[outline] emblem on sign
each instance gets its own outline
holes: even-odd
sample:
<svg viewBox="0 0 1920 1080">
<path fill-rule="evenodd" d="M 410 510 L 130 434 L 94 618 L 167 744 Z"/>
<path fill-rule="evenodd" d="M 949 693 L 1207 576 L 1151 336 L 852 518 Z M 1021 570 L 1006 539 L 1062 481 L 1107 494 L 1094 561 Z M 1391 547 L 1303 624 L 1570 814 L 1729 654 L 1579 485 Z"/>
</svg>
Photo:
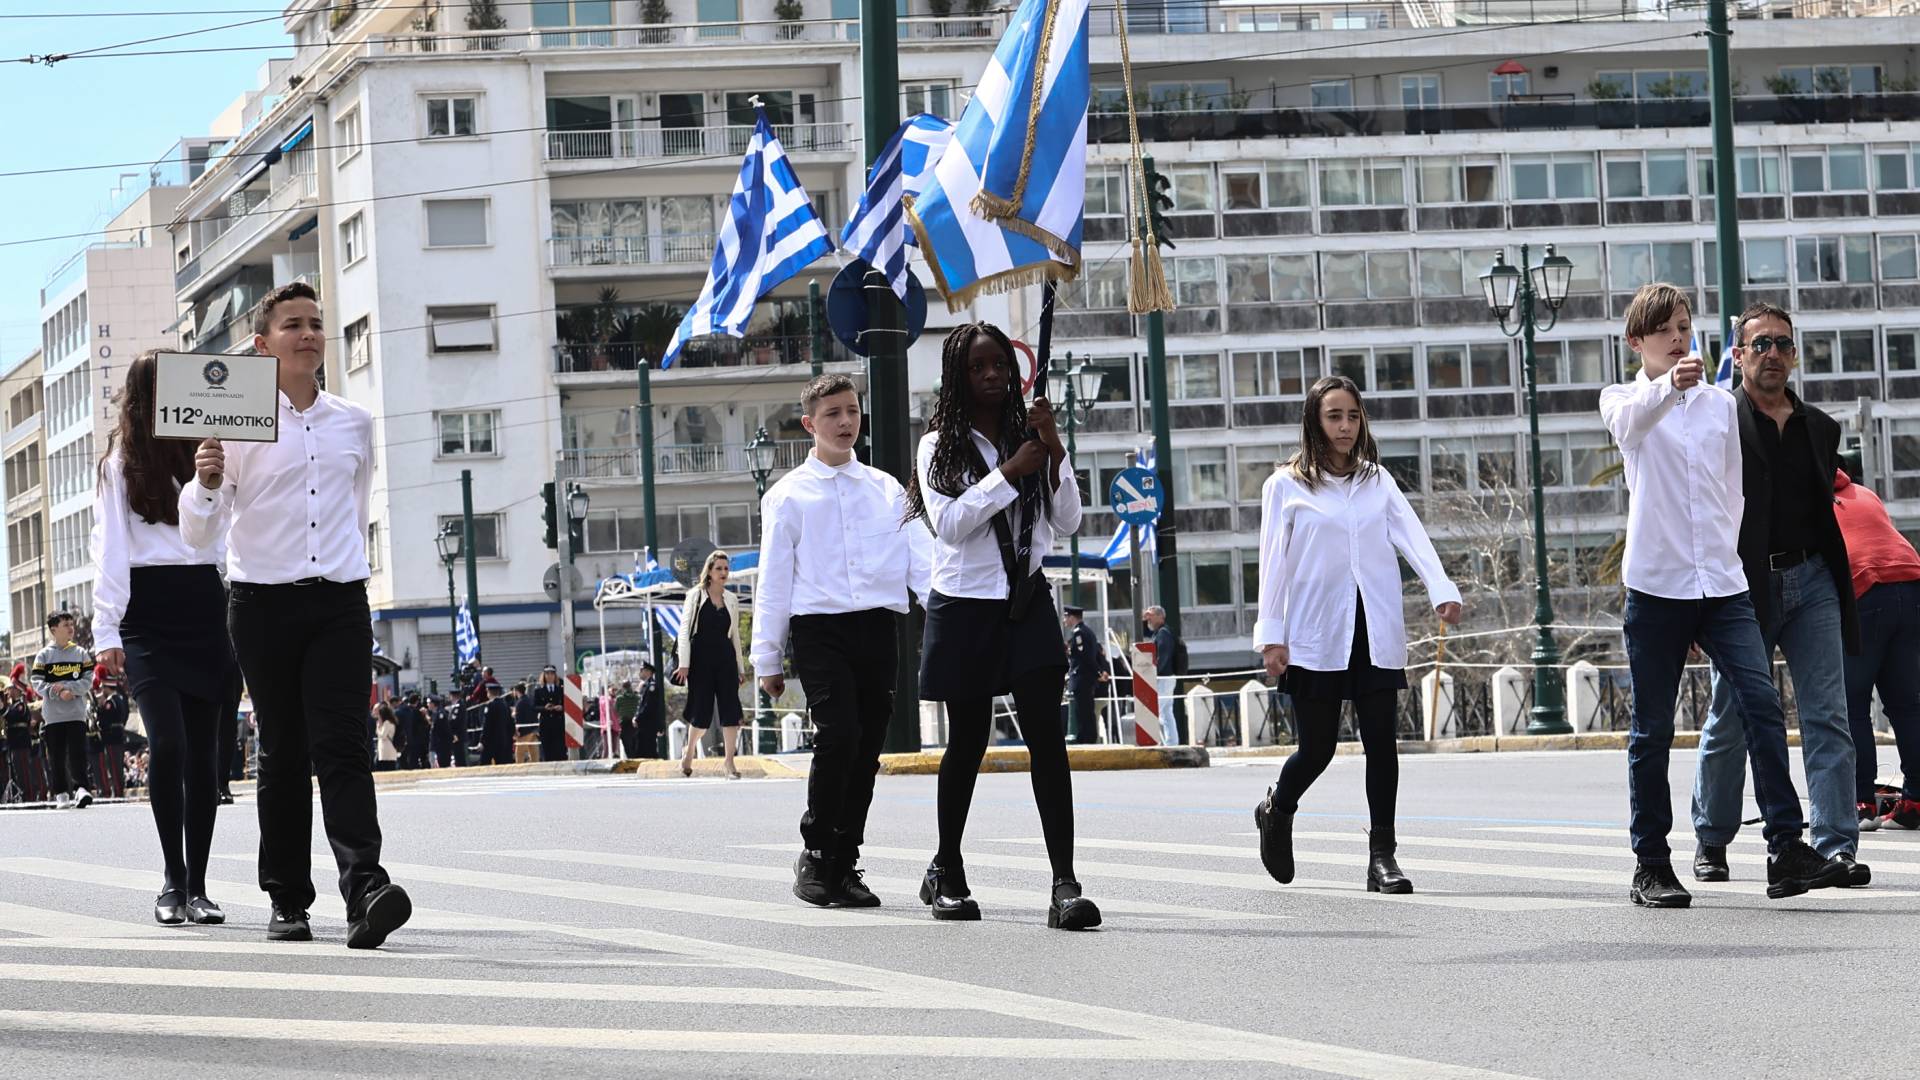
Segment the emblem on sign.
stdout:
<svg viewBox="0 0 1920 1080">
<path fill-rule="evenodd" d="M 214 360 L 207 363 L 203 370 L 203 376 L 209 388 L 218 388 L 223 386 L 229 378 L 230 370 L 225 363 L 219 360 Z"/>
</svg>

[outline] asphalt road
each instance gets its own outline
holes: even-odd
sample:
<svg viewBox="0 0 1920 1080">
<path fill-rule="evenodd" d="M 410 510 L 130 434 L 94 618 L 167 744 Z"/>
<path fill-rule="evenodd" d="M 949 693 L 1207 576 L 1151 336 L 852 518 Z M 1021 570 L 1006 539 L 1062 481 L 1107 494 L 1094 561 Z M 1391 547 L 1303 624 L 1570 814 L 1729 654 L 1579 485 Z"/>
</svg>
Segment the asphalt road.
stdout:
<svg viewBox="0 0 1920 1080">
<path fill-rule="evenodd" d="M 934 777 L 882 777 L 865 865 L 886 906 L 874 912 L 815 911 L 789 895 L 802 782 L 458 777 L 381 790 L 388 868 L 414 895 L 417 918 L 379 953 L 350 953 L 319 829 L 315 944 L 265 943 L 265 898 L 251 885 L 257 836 L 250 800 L 222 812 L 211 891 L 230 916 L 224 928 L 159 928 L 150 921 L 159 857 L 145 806 L 0 813 L 0 1069 L 7 1077 L 579 1076 L 664 1077 L 1260 1077 L 1856 1077 L 1905 1075 L 1920 1050 L 1907 988 L 1920 964 L 1920 833 L 1868 834 L 1861 856 L 1875 868 L 1874 887 L 1768 902 L 1757 834 L 1735 845 L 1734 883 L 1698 889 L 1693 910 L 1652 912 L 1628 904 L 1624 759 L 1621 753 L 1405 757 L 1401 793 L 1402 862 L 1419 889 L 1409 898 L 1365 894 L 1361 758 L 1337 758 L 1299 817 L 1300 882 L 1277 887 L 1260 871 L 1250 812 L 1278 761 L 1076 776 L 1082 880 L 1108 916 L 1103 930 L 1077 935 L 1045 930 L 1046 863 L 1024 775 L 983 776 L 968 841 L 969 875 L 987 916 L 980 924 L 933 924 L 910 891 L 933 846 Z M 1693 768 L 1684 753 L 1673 770 L 1682 799 Z"/>
</svg>

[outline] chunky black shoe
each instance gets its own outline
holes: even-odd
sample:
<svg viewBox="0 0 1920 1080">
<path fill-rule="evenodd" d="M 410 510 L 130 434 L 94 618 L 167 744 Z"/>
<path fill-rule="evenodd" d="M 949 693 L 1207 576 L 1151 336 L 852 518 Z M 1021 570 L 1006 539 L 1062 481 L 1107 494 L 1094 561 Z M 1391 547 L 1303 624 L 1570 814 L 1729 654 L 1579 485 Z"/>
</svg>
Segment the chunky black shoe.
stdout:
<svg viewBox="0 0 1920 1080">
<path fill-rule="evenodd" d="M 187 921 L 187 910 L 183 893 L 179 890 L 169 888 L 161 893 L 156 899 L 154 906 L 154 915 L 156 922 L 162 925 L 181 925 Z"/>
<path fill-rule="evenodd" d="M 230 791 L 223 787 L 220 791 L 217 800 L 217 805 L 234 805 L 234 798 Z"/>
<path fill-rule="evenodd" d="M 1295 813 L 1277 811 L 1273 806 L 1274 787 L 1270 786 L 1264 798 L 1255 808 L 1254 819 L 1259 830 L 1261 859 L 1264 867 L 1275 881 L 1285 885 L 1293 880 L 1295 871 L 1291 842 L 1291 832 Z"/>
<path fill-rule="evenodd" d="M 203 895 L 197 895 L 187 900 L 185 907 L 185 915 L 188 921 L 198 925 L 222 925 L 225 921 L 224 913 L 215 903 Z"/>
<path fill-rule="evenodd" d="M 1367 891 L 1388 894 L 1408 894 L 1414 892 L 1412 883 L 1402 872 L 1395 857 L 1397 845 L 1394 833 L 1390 830 L 1376 830 L 1369 833 L 1369 861 L 1367 875 Z"/>
<path fill-rule="evenodd" d="M 962 867 L 944 868 L 937 865 L 929 865 L 919 893 L 922 902 L 930 907 L 932 916 L 937 920 L 966 921 L 978 921 L 981 917 L 979 906 L 971 897 Z"/>
<path fill-rule="evenodd" d="M 795 880 L 792 891 L 796 897 L 807 903 L 822 907 L 831 906 L 835 901 L 834 881 L 837 876 L 837 868 L 821 851 L 803 850 L 794 863 Z"/>
<path fill-rule="evenodd" d="M 398 885 L 388 883 L 371 891 L 363 902 L 359 916 L 349 923 L 347 946 L 351 949 L 374 949 L 380 947 L 391 933 L 405 924 L 412 914 L 411 902 L 407 893 Z"/>
<path fill-rule="evenodd" d="M 1811 847 L 1801 840 L 1792 840 L 1769 857 L 1767 896 L 1771 899 L 1780 899 L 1802 894 L 1812 889 L 1835 887 L 1845 882 L 1852 871 L 1849 864 L 1838 859 L 1824 859 Z"/>
<path fill-rule="evenodd" d="M 276 904 L 273 908 L 267 932 L 268 939 L 272 941 L 305 942 L 313 940 L 308 914 L 303 910 L 284 910 Z"/>
<path fill-rule="evenodd" d="M 1872 879 L 1870 867 L 1858 861 L 1853 853 L 1840 853 L 1834 857 L 1834 861 L 1842 862 L 1848 867 L 1848 873 L 1845 879 L 1838 883 L 1838 887 L 1855 888 L 1868 886 Z"/>
<path fill-rule="evenodd" d="M 1052 891 L 1047 923 L 1049 928 L 1067 930 L 1087 930 L 1100 926 L 1102 919 L 1101 913 L 1095 904 L 1083 896 L 1080 884 L 1072 879 L 1061 878 L 1055 880 Z"/>
<path fill-rule="evenodd" d="M 841 873 L 837 877 L 834 902 L 838 906 L 852 908 L 869 908 L 881 906 L 881 899 L 864 883 L 862 871 L 851 861 L 840 864 Z"/>
<path fill-rule="evenodd" d="M 1641 863 L 1636 866 L 1629 897 L 1634 904 L 1654 908 L 1690 908 L 1691 896 L 1680 883 L 1670 863 L 1651 865 Z"/>
<path fill-rule="evenodd" d="M 1697 847 L 1693 862 L 1693 875 L 1697 881 L 1708 882 L 1724 882 L 1730 880 L 1730 871 L 1725 846 L 1700 843 Z"/>
</svg>

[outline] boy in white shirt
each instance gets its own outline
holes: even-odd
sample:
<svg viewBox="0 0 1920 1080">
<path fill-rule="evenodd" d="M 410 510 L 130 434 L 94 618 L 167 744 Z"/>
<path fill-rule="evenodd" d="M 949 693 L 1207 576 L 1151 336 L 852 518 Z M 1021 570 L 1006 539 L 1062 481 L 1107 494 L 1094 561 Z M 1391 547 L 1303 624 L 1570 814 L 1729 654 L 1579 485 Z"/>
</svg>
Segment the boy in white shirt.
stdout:
<svg viewBox="0 0 1920 1080">
<path fill-rule="evenodd" d="M 857 461 L 852 451 L 861 427 L 861 407 L 852 379 L 841 373 L 813 378 L 802 393 L 803 425 L 814 437 L 814 447 L 806 459 L 769 489 L 762 502 L 762 539 L 750 654 L 761 688 L 776 698 L 784 692 L 783 653 L 791 630 L 794 669 L 803 686 L 816 731 L 806 810 L 799 825 L 805 846 L 795 865 L 794 895 L 817 906 L 873 907 L 881 902 L 863 883 L 857 864 L 880 755 L 893 710 L 897 655 L 910 591 L 926 596 L 929 568 L 925 528 L 905 523 L 905 492 L 896 478 Z"/>
<path fill-rule="evenodd" d="M 1800 839 L 1806 827 L 1789 770 L 1784 718 L 1736 546 L 1744 505 L 1741 451 L 1734 398 L 1728 391 L 1703 382 L 1704 364 L 1691 349 L 1692 315 L 1686 293 L 1669 284 L 1642 286 L 1627 310 L 1626 339 L 1643 364 L 1633 382 L 1606 387 L 1600 395 L 1601 416 L 1621 451 L 1631 498 L 1622 576 L 1627 588 L 1624 628 L 1634 693 L 1629 743 L 1630 837 L 1638 861 L 1629 895 L 1634 903 L 1652 907 L 1686 908 L 1692 899 L 1674 874 L 1667 838 L 1674 817 L 1668 775 L 1675 701 L 1690 647 L 1698 645 L 1733 689 L 1746 728 L 1749 753 L 1769 848 L 1768 897 L 1777 899 L 1839 884 L 1848 874 L 1845 865 L 1823 859 Z"/>
</svg>

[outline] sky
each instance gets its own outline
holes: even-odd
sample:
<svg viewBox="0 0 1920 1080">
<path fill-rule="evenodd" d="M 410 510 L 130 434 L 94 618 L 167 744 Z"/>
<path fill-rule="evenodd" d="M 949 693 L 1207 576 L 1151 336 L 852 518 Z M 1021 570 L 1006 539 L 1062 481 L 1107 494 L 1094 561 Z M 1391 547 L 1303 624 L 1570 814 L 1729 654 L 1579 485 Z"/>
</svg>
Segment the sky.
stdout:
<svg viewBox="0 0 1920 1080">
<path fill-rule="evenodd" d="M 279 17 L 283 0 L 0 0 L 0 173 L 110 164 L 114 167 L 0 179 L 0 300 L 0 370 L 9 370 L 39 343 L 38 294 L 50 272 L 87 242 L 81 238 L 20 245 L 12 242 L 96 229 L 105 224 L 112 191 L 122 171 L 145 172 L 140 163 L 156 161 L 183 135 L 198 134 L 239 95 L 257 85 L 257 71 L 271 57 L 291 54 Z M 137 57 L 76 56 L 52 65 L 11 62 L 22 57 L 77 52 L 175 33 L 190 36 L 128 47 L 125 51 L 216 49 L 245 50 Z M 265 20 L 202 33 L 194 32 L 253 20 Z M 4 613 L 6 593 L 0 589 L 0 613 Z"/>
</svg>

